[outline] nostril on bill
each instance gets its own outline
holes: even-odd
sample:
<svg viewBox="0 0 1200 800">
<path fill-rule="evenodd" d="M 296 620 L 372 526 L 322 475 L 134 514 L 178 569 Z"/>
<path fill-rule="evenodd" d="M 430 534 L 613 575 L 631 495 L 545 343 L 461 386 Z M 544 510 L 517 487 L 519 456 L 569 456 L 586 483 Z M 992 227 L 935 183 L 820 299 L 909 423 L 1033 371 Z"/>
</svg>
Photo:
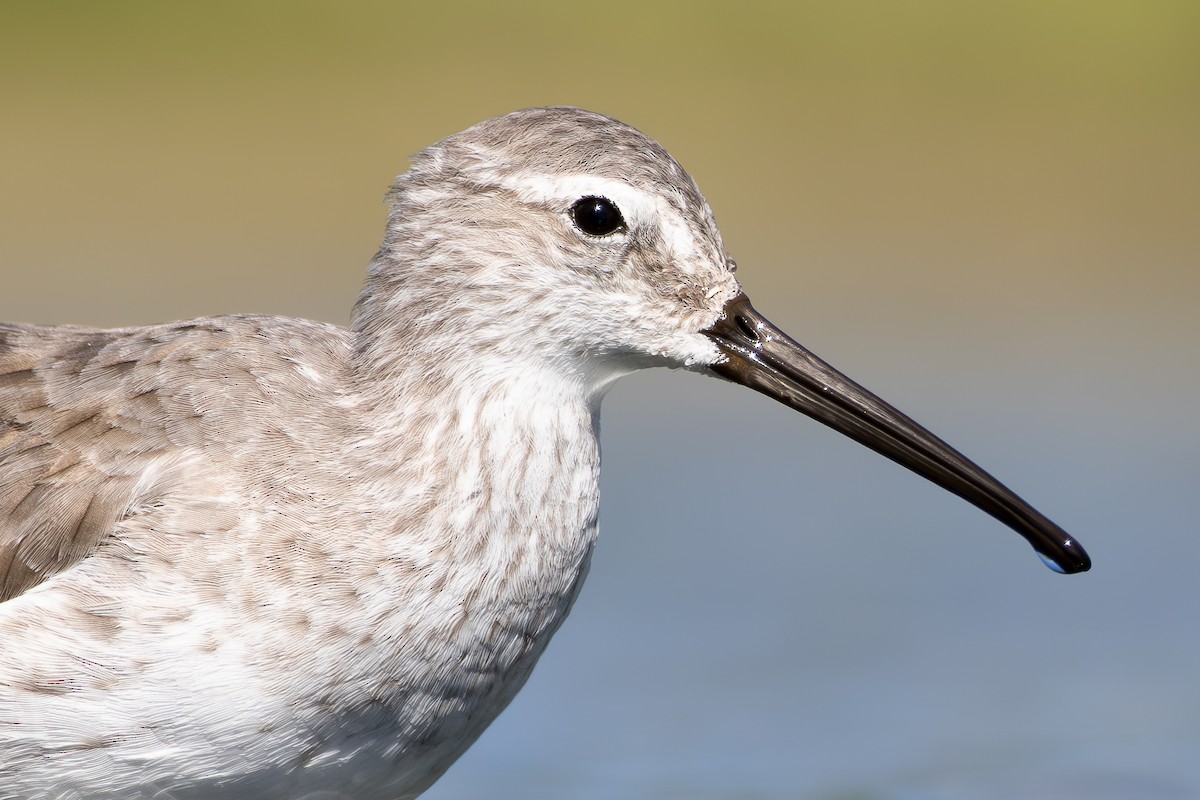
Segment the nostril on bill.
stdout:
<svg viewBox="0 0 1200 800">
<path fill-rule="evenodd" d="M 756 344 L 760 343 L 760 339 L 757 327 L 752 322 L 742 315 L 735 315 L 735 323 L 740 331 L 746 335 L 752 343 Z"/>
</svg>

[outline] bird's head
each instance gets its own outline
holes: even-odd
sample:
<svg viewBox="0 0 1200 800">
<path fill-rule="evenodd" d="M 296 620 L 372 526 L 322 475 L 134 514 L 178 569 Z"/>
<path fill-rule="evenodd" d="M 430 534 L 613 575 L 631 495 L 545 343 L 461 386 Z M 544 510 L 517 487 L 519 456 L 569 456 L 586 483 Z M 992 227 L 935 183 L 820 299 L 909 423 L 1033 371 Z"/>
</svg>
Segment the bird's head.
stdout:
<svg viewBox="0 0 1200 800">
<path fill-rule="evenodd" d="M 1077 542 L 985 472 L 921 426 L 802 347 L 757 312 L 741 290 L 711 210 L 692 179 L 664 149 L 642 133 L 610 118 L 571 107 L 523 110 L 481 123 L 424 150 L 392 188 L 388 231 L 355 317 L 359 342 L 384 343 L 385 358 L 408 359 L 421 351 L 431 369 L 479 370 L 480 365 L 500 365 L 512 374 L 532 368 L 576 377 L 578 384 L 599 397 L 615 378 L 639 367 L 665 365 L 705 372 L 748 386 L 811 416 L 961 496 L 1017 530 L 1054 569 L 1067 573 L 1087 570 L 1091 562 Z"/>
</svg>

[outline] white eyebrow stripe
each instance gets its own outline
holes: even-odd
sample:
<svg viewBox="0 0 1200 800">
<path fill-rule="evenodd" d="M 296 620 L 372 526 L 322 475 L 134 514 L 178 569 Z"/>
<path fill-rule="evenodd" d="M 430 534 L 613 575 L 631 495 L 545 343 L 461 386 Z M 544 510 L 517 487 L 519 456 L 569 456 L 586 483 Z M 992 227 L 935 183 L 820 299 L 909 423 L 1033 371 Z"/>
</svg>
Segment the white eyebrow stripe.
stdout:
<svg viewBox="0 0 1200 800">
<path fill-rule="evenodd" d="M 561 205 L 564 212 L 577 199 L 590 196 L 604 197 L 615 202 L 631 227 L 654 226 L 660 231 L 669 251 L 685 268 L 696 253 L 695 237 L 680 211 L 660 194 L 644 190 L 624 181 L 587 174 L 520 173 L 501 177 L 498 182 L 503 188 L 513 192 L 523 201 L 554 206 Z"/>
</svg>

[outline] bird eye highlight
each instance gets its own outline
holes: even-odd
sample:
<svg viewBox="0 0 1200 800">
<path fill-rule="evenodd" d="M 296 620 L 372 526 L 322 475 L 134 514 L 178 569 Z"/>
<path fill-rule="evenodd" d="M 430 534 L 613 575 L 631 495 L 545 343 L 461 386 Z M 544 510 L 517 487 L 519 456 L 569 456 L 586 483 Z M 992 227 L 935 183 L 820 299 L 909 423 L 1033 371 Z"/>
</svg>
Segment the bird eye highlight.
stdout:
<svg viewBox="0 0 1200 800">
<path fill-rule="evenodd" d="M 576 226 L 585 233 L 594 236 L 606 236 L 625 229 L 625 222 L 621 213 L 616 204 L 604 197 L 590 196 L 579 199 L 571 208 L 571 216 Z"/>
</svg>

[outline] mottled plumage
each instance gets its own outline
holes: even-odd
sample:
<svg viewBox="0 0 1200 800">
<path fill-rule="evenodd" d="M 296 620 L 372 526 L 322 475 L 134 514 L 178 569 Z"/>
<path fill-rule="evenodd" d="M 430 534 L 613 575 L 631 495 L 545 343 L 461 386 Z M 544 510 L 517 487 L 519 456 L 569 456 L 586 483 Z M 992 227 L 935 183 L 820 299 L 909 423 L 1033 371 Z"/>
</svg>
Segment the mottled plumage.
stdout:
<svg viewBox="0 0 1200 800">
<path fill-rule="evenodd" d="M 275 317 L 225 316 L 121 331 L 0 325 L 0 800 L 195 798 L 277 800 L 307 797 L 397 800 L 421 793 L 470 745 L 519 690 L 580 589 L 597 531 L 599 401 L 615 379 L 637 368 L 662 365 L 708 371 L 749 384 L 807 412 L 844 394 L 855 399 L 830 423 L 957 491 L 1018 528 L 1055 559 L 1075 545 L 1041 517 L 1014 522 L 954 482 L 983 480 L 961 465 L 951 478 L 859 429 L 915 425 L 830 372 L 810 391 L 798 375 L 826 367 L 755 315 L 741 294 L 710 210 L 692 180 L 660 146 L 622 123 L 575 108 L 530 109 L 483 123 L 425 150 L 388 194 L 392 214 L 349 328 Z M 621 226 L 597 236 L 574 216 L 580 199 L 599 198 L 619 209 Z"/>
<path fill-rule="evenodd" d="M 425 151 L 390 192 L 391 221 L 349 329 L 283 318 L 227 317 L 116 331 L 18 326 L 0 327 L 0 786 L 0 798 L 174 797 L 291 798 L 322 790 L 357 799 L 413 797 L 440 775 L 514 695 L 571 605 L 588 565 L 598 513 L 597 415 L 600 397 L 614 378 L 644 362 L 713 361 L 718 351 L 698 334 L 736 291 L 711 215 L 694 185 L 663 149 L 621 123 L 575 109 L 525 111 L 483 124 Z M 629 232 L 616 245 L 575 229 L 567 215 L 577 187 L 554 188 L 568 178 L 582 191 L 625 194 Z M 692 238 L 690 260 L 670 260 L 681 236 Z M 653 217 L 656 203 L 672 210 L 669 229 Z"/>
</svg>

